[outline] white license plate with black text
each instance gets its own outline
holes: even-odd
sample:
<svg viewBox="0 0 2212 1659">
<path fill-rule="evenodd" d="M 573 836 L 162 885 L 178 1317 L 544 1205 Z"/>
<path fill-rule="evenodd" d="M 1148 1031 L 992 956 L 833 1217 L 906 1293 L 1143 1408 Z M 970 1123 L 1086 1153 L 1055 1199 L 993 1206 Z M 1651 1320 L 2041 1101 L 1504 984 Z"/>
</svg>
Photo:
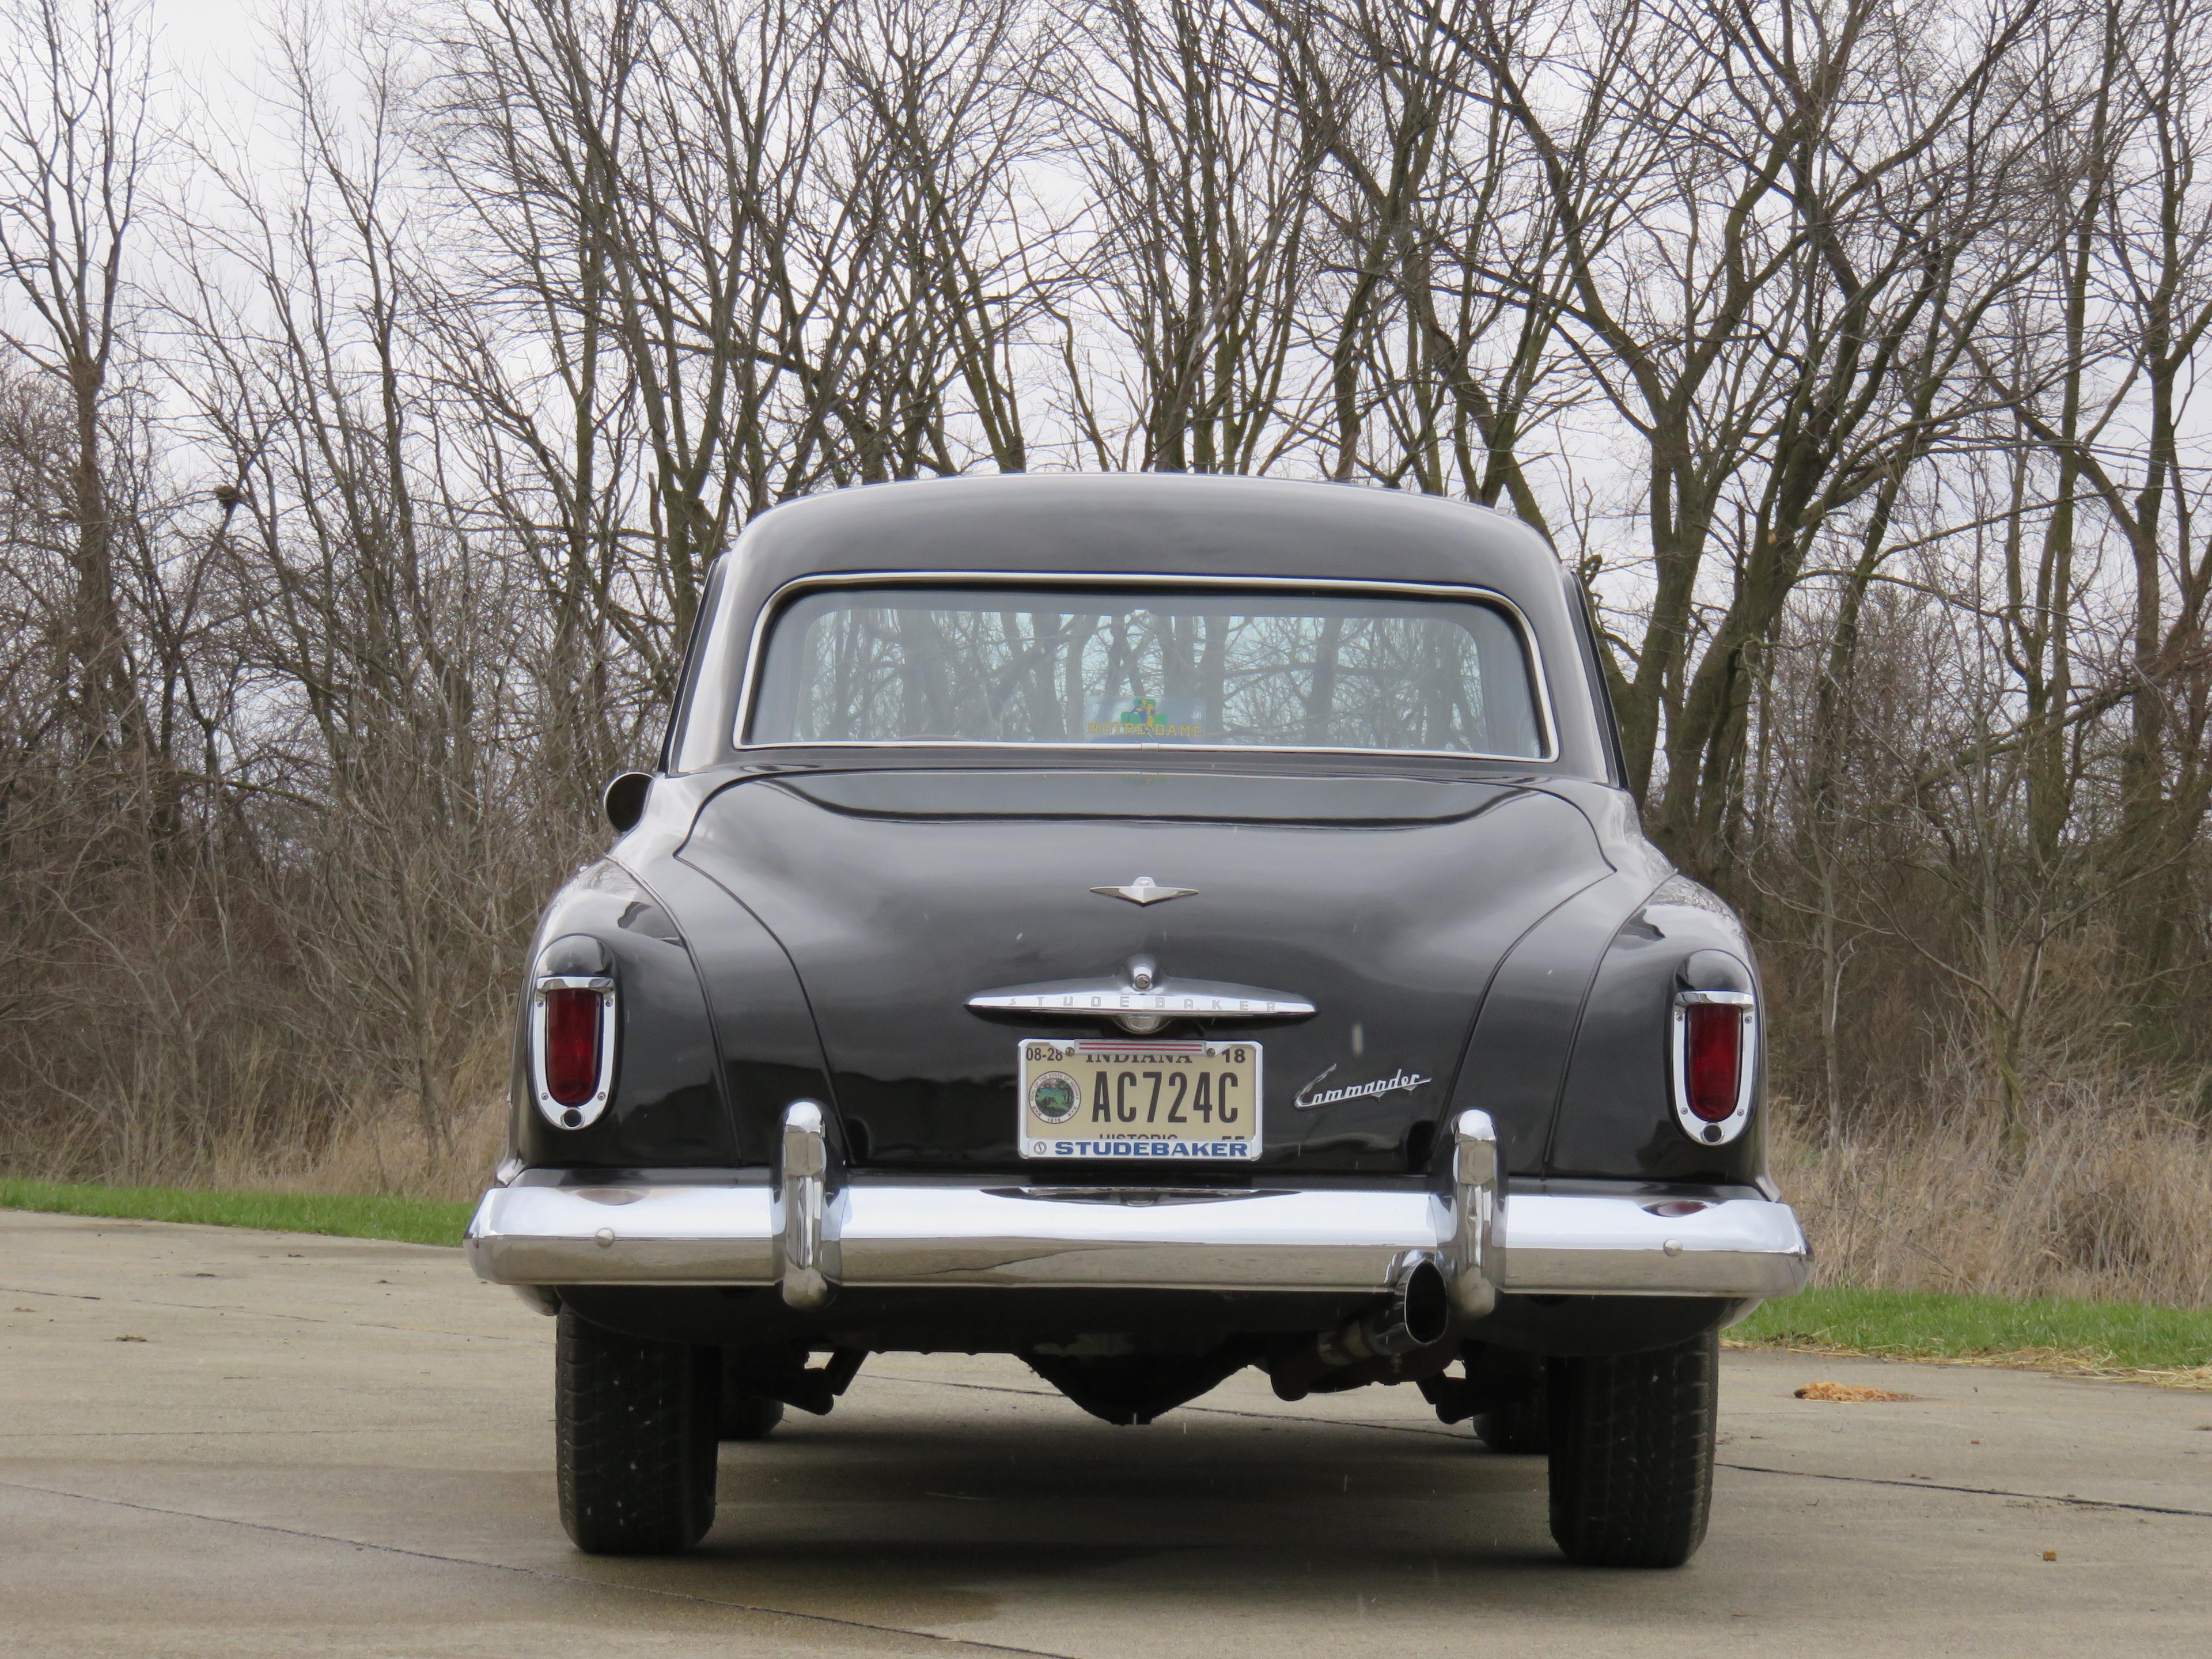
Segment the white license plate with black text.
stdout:
<svg viewBox="0 0 2212 1659">
<path fill-rule="evenodd" d="M 1018 1044 L 1018 1145 L 1026 1159 L 1170 1161 L 1255 1161 L 1261 1150 L 1261 1050 L 1249 1041 L 1150 1042 L 1030 1038 Z"/>
</svg>

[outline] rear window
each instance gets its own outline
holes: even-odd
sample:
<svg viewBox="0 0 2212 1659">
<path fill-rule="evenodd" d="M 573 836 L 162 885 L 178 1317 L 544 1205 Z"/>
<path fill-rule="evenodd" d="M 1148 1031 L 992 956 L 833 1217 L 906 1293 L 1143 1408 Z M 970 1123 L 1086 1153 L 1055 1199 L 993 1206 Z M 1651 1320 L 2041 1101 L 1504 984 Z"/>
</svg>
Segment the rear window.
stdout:
<svg viewBox="0 0 2212 1659">
<path fill-rule="evenodd" d="M 1531 663 L 1519 626 L 1500 607 L 1478 600 L 1365 593 L 884 587 L 815 591 L 785 605 L 770 626 L 743 741 L 753 744 L 896 743 L 1168 745 L 1443 752 L 1536 760 L 1546 752 Z"/>
</svg>

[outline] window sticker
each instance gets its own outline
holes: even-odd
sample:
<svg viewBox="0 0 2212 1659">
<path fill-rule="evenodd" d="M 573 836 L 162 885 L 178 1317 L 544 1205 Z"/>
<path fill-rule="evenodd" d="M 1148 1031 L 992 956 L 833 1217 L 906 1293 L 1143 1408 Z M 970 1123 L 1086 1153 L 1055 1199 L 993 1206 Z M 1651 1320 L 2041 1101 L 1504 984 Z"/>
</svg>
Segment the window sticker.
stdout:
<svg viewBox="0 0 2212 1659">
<path fill-rule="evenodd" d="M 1171 743 L 1197 741 L 1206 737 L 1206 703 L 1199 698 L 1127 696 L 1118 697 L 1093 697 L 1088 701 L 1085 734 L 1087 742 Z"/>
</svg>

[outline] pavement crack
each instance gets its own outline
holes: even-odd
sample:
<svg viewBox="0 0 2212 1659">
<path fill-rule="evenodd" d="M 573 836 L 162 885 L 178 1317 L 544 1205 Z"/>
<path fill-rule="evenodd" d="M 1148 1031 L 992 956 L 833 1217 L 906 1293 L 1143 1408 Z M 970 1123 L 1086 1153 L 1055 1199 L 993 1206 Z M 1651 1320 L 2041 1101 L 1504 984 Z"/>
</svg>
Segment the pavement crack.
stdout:
<svg viewBox="0 0 2212 1659">
<path fill-rule="evenodd" d="M 1755 1466 L 1716 1459 L 1716 1467 L 1742 1472 L 1859 1484 L 1881 1485 L 1916 1491 L 1936 1491 L 2081 1507 L 2212 1520 L 2212 1511 L 2142 1504 L 1890 1478 Z M 1389 1424 L 1371 1420 L 1318 1418 L 1296 1414 L 1194 1405 L 1180 1408 L 1195 1414 L 1230 1417 L 1273 1423 L 1291 1422 L 1460 1441 L 1466 1437 L 1454 1429 L 1413 1424 Z M 904 1382 L 914 1385 L 1045 1398 L 1054 1397 L 1052 1390 L 896 1376 L 878 1372 L 878 1380 Z"/>
<path fill-rule="evenodd" d="M 0 1441 L 107 1438 L 244 1437 L 288 1437 L 410 1432 L 419 1431 L 419 1425 L 407 1425 L 352 1426 L 339 1428 L 154 1431 L 11 1431 L 0 1433 Z"/>
<path fill-rule="evenodd" d="M 174 1518 L 185 1519 L 368 1551 L 401 1558 L 480 1569 L 600 1590 L 613 1591 L 753 1614 L 788 1619 L 876 1634 L 895 1635 L 939 1644 L 947 1652 L 961 1650 L 1016 1656 L 1018 1659 L 1079 1659 L 1078 1655 L 948 1635 L 926 1630 L 808 1611 L 733 1601 L 696 1593 L 631 1583 L 478 1558 L 381 1543 L 271 1522 L 241 1519 L 12 1480 L 0 1480 L 1 1488 Z"/>
<path fill-rule="evenodd" d="M 1946 1484 L 1934 1481 L 1789 1469 L 1717 1461 L 1715 1466 L 1737 1471 L 1856 1484 L 1878 1485 L 1916 1491 L 1936 1491 L 2048 1503 L 2080 1508 L 2118 1510 L 2212 1520 L 2212 1511 L 2128 1502 Z"/>
<path fill-rule="evenodd" d="M 458 1337 L 471 1340 L 527 1343 L 538 1339 L 493 1332 L 455 1330 L 447 1328 L 313 1316 L 289 1311 L 257 1309 L 234 1304 L 210 1304 L 132 1297 L 116 1298 L 80 1293 L 0 1285 L 0 1293 L 100 1302 L 119 1308 L 143 1308 L 202 1312 L 356 1329 L 371 1329 Z"/>
</svg>

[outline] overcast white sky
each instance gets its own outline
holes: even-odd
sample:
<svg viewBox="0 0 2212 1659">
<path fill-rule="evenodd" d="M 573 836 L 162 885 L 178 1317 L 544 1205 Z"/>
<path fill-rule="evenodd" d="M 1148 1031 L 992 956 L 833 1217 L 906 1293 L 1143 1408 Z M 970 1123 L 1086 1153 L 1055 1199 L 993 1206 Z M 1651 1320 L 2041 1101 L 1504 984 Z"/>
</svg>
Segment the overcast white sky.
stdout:
<svg viewBox="0 0 2212 1659">
<path fill-rule="evenodd" d="M 193 80 L 210 68 L 250 69 L 257 50 L 254 15 L 259 8 L 247 0 L 152 0 L 152 10 L 159 28 L 159 48 L 173 69 Z"/>
</svg>

